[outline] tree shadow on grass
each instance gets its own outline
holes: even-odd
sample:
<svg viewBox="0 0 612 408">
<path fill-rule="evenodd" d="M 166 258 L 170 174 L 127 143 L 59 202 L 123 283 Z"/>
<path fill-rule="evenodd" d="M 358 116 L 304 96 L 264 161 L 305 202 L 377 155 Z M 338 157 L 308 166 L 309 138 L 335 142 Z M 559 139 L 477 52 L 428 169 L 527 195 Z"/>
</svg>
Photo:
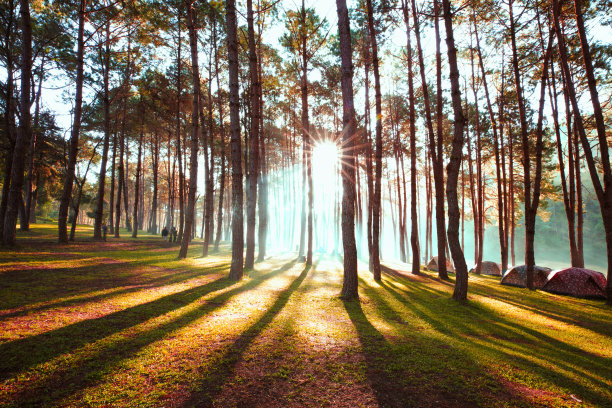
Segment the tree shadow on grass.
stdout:
<svg viewBox="0 0 612 408">
<path fill-rule="evenodd" d="M 107 295 L 92 292 L 108 291 L 112 295 L 135 291 L 138 287 L 149 288 L 177 283 L 208 274 L 213 270 L 218 271 L 229 263 L 219 260 L 205 265 L 205 269 L 188 263 L 172 263 L 170 268 L 165 267 L 165 263 L 175 261 L 173 253 L 166 254 L 159 256 L 148 251 L 125 251 L 128 256 L 121 256 L 121 251 L 109 252 L 106 257 L 82 253 L 75 257 L 54 256 L 47 253 L 31 260 L 48 264 L 0 272 L 0 320 L 58 306 L 69 306 L 92 300 L 103 300 Z M 65 261 L 55 267 L 54 261 L 64 261 L 75 259 L 87 263 L 81 266 L 65 266 Z M 29 262 L 18 258 L 6 265 Z M 8 309 L 25 309 L 11 311 Z M 68 297 L 73 299 L 61 299 Z"/>
<path fill-rule="evenodd" d="M 604 391 L 609 385 L 592 374 L 593 369 L 601 378 L 612 378 L 612 359 L 593 355 L 578 348 L 514 321 L 507 319 L 488 307 L 471 302 L 467 305 L 461 305 L 450 300 L 446 300 L 444 313 L 440 311 L 440 306 L 432 303 L 438 301 L 425 298 L 421 284 L 410 283 L 405 290 L 393 288 L 384 282 L 380 285 L 411 312 L 430 325 L 438 332 L 451 338 L 471 353 L 485 354 L 494 361 L 499 361 L 501 365 L 510 363 L 546 381 L 568 388 L 583 399 L 595 404 L 605 404 L 609 397 Z M 589 382 L 590 386 L 569 376 L 566 372 L 574 373 L 575 376 Z"/>
<path fill-rule="evenodd" d="M 475 362 L 459 351 L 453 349 L 439 339 L 423 335 L 407 324 L 398 312 L 385 301 L 376 288 L 362 286 L 364 293 L 368 297 L 365 301 L 373 306 L 386 325 L 391 326 L 402 334 L 399 338 L 394 336 L 388 339 L 371 323 L 372 316 L 368 319 L 359 301 L 344 301 L 345 308 L 357 332 L 367 367 L 366 374 L 379 406 L 384 407 L 469 407 L 478 406 L 478 396 L 473 391 L 473 385 L 469 383 L 470 371 L 476 366 Z"/>
<path fill-rule="evenodd" d="M 398 381 L 394 381 L 389 374 L 384 370 L 382 362 L 386 361 L 390 356 L 390 352 L 391 346 L 383 335 L 373 326 L 365 315 L 359 301 L 351 300 L 353 301 L 344 301 L 344 306 L 357 332 L 366 361 L 367 367 L 367 376 L 376 398 L 380 406 L 398 406 L 394 403 L 397 394 L 404 392 L 403 388 Z"/>
<path fill-rule="evenodd" d="M 237 294 L 254 288 L 264 281 L 285 271 L 293 266 L 296 261 L 292 261 L 279 268 L 239 285 L 227 278 L 222 278 L 200 286 L 162 297 L 153 301 L 132 307 L 98 318 L 81 321 L 55 330 L 26 338 L 5 343 L 0 345 L 0 381 L 8 378 L 14 373 L 24 371 L 32 367 L 116 333 L 178 309 L 187 305 L 210 293 L 235 285 L 235 287 L 209 300 L 202 308 L 188 314 L 188 318 L 183 317 L 178 319 L 182 325 L 186 324 L 219 307 L 225 302 Z M 170 323 L 167 331 L 155 329 L 160 334 L 150 338 L 147 336 L 143 345 L 138 339 L 133 340 L 136 346 L 131 347 L 134 351 L 142 346 L 158 339 L 168 332 L 177 329 L 177 323 Z M 113 356 L 106 356 L 105 361 L 113 360 Z M 92 359 L 101 359 L 95 355 Z"/>
<path fill-rule="evenodd" d="M 48 285 L 36 279 L 34 275 L 30 275 L 28 282 L 37 282 L 35 286 L 41 289 L 37 291 L 29 290 L 26 296 L 31 299 L 4 299 L 4 309 L 18 309 L 9 312 L 0 310 L 0 321 L 15 317 L 48 310 L 53 308 L 75 306 L 85 303 L 101 301 L 113 297 L 185 282 L 191 279 L 221 272 L 229 267 L 230 263 L 226 262 L 207 267 L 205 271 L 193 268 L 171 269 L 149 265 L 143 265 L 147 268 L 152 268 L 157 273 L 164 273 L 160 276 L 140 278 L 136 279 L 132 276 L 115 276 L 118 272 L 126 270 L 126 264 L 105 265 L 101 271 L 97 265 L 80 268 L 69 268 L 64 272 L 54 268 L 53 273 L 61 275 L 54 278 L 53 284 Z M 94 271 L 90 281 L 96 285 L 85 285 L 81 282 L 72 283 L 74 275 L 81 277 Z M 0 275 L 0 283 L 11 278 Z M 105 275 L 102 279 L 97 279 L 101 272 Z M 49 289 L 49 285 L 58 290 Z M 16 292 L 24 292 L 23 289 Z"/>
<path fill-rule="evenodd" d="M 214 367 L 209 372 L 205 373 L 206 376 L 200 384 L 196 388 L 203 391 L 196 392 L 181 406 L 186 407 L 196 406 L 201 407 L 209 407 L 213 405 L 215 398 L 220 392 L 223 385 L 226 381 L 233 373 L 237 364 L 255 338 L 260 335 L 281 311 L 288 302 L 291 296 L 300 286 L 312 268 L 316 268 L 316 265 L 306 266 L 297 278 L 295 278 L 291 284 L 279 294 L 273 305 L 254 323 L 235 340 L 228 348 L 218 360 Z"/>
<path fill-rule="evenodd" d="M 491 298 L 518 308 L 550 318 L 564 323 L 581 327 L 606 336 L 612 336 L 612 325 L 609 318 L 612 308 L 605 304 L 604 300 L 600 301 L 592 300 L 587 304 L 581 299 L 576 299 L 559 295 L 551 295 L 547 297 L 541 292 L 533 292 L 520 288 L 502 286 L 496 291 L 480 282 L 471 286 L 470 293 Z M 589 318 L 585 321 L 577 318 L 584 313 L 588 314 Z M 533 298 L 538 295 L 544 295 L 537 298 Z"/>
</svg>

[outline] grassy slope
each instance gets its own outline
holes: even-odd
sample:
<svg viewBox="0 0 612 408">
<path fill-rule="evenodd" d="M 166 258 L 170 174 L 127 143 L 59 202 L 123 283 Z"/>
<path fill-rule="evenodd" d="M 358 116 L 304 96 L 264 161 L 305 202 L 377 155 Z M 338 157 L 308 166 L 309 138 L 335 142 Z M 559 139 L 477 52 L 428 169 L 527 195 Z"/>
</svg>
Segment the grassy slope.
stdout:
<svg viewBox="0 0 612 408">
<path fill-rule="evenodd" d="M 202 260 L 199 246 L 193 245 L 187 260 L 176 260 L 177 248 L 145 234 L 137 240 L 127 238 L 100 243 L 88 241 L 91 230 L 81 227 L 76 243 L 65 246 L 55 244 L 55 227 L 47 224 L 20 236 L 21 247 L 0 251 L 0 406 L 219 406 L 348 406 L 443 406 L 608 406 L 612 400 L 612 310 L 599 301 L 583 300 L 501 286 L 496 278 L 471 276 L 469 303 L 461 306 L 450 299 L 453 283 L 441 282 L 428 273 L 422 276 L 385 275 L 381 284 L 374 283 L 367 271 L 361 271 L 360 303 L 338 300 L 342 274 L 338 262 L 323 258 L 308 270 L 289 255 L 268 259 L 237 284 L 226 279 L 230 262 L 227 250 Z"/>
</svg>

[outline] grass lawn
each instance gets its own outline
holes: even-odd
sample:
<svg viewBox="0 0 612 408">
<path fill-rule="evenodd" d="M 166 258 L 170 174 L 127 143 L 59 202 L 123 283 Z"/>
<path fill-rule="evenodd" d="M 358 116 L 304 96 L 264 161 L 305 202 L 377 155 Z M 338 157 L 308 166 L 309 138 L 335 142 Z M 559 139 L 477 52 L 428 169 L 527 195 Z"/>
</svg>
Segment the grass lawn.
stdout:
<svg viewBox="0 0 612 408">
<path fill-rule="evenodd" d="M 469 301 L 465 306 L 450 300 L 453 285 L 427 272 L 420 276 L 399 273 L 385 274 L 381 283 L 375 283 L 367 270 L 360 271 L 360 302 L 344 302 L 338 298 L 342 282 L 342 266 L 332 258 L 320 258 L 308 269 L 290 253 L 265 260 L 238 283 L 227 280 L 230 259 L 227 245 L 219 253 L 201 259 L 201 247 L 195 241 L 186 260 L 177 260 L 178 248 L 145 233 L 137 239 L 125 238 L 99 243 L 90 241 L 92 230 L 81 226 L 75 244 L 57 245 L 55 225 L 35 225 L 30 233 L 20 233 L 17 248 L 0 249 L 0 407 L 44 406 L 145 407 L 305 407 L 455 407 L 612 406 L 612 309 L 601 301 L 584 300 L 504 286 L 494 277 L 470 276 Z"/>
</svg>

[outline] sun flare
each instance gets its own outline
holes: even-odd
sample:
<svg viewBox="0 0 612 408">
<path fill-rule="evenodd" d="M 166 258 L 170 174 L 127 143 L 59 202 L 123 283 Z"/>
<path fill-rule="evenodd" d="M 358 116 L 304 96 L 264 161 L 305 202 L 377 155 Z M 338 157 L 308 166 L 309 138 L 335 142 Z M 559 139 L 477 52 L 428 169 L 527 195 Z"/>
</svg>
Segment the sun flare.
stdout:
<svg viewBox="0 0 612 408">
<path fill-rule="evenodd" d="M 341 153 L 338 145 L 334 142 L 329 140 L 318 142 L 313 146 L 313 169 L 320 175 L 326 177 L 334 175 L 337 170 L 337 166 L 339 163 Z"/>
</svg>

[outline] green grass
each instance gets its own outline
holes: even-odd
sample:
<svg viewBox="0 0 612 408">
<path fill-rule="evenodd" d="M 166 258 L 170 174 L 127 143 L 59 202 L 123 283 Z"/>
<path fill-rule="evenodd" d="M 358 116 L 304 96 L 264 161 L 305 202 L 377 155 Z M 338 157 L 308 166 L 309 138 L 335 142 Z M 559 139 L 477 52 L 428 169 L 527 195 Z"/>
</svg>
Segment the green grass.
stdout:
<svg viewBox="0 0 612 408">
<path fill-rule="evenodd" d="M 381 284 L 373 281 L 368 271 L 360 271 L 360 302 L 344 302 L 338 298 L 342 282 L 341 264 L 331 259 L 318 259 L 310 269 L 295 260 L 293 253 L 261 262 L 240 283 L 227 280 L 230 258 L 227 246 L 203 259 L 199 242 L 193 242 L 187 259 L 177 260 L 178 249 L 153 236 L 141 233 L 138 239 L 110 237 L 106 243 L 91 242 L 92 229 L 79 226 L 75 244 L 57 245 L 55 225 L 35 225 L 30 232 L 18 234 L 19 247 L 0 249 L 0 407 L 53 406 L 137 407 L 242 406 L 416 407 L 429 406 L 456 407 L 609 406 L 612 399 L 612 309 L 600 301 L 583 300 L 499 285 L 498 278 L 470 275 L 469 303 L 462 305 L 451 300 L 452 282 L 441 281 L 426 271 L 423 276 L 384 275 Z"/>
</svg>

